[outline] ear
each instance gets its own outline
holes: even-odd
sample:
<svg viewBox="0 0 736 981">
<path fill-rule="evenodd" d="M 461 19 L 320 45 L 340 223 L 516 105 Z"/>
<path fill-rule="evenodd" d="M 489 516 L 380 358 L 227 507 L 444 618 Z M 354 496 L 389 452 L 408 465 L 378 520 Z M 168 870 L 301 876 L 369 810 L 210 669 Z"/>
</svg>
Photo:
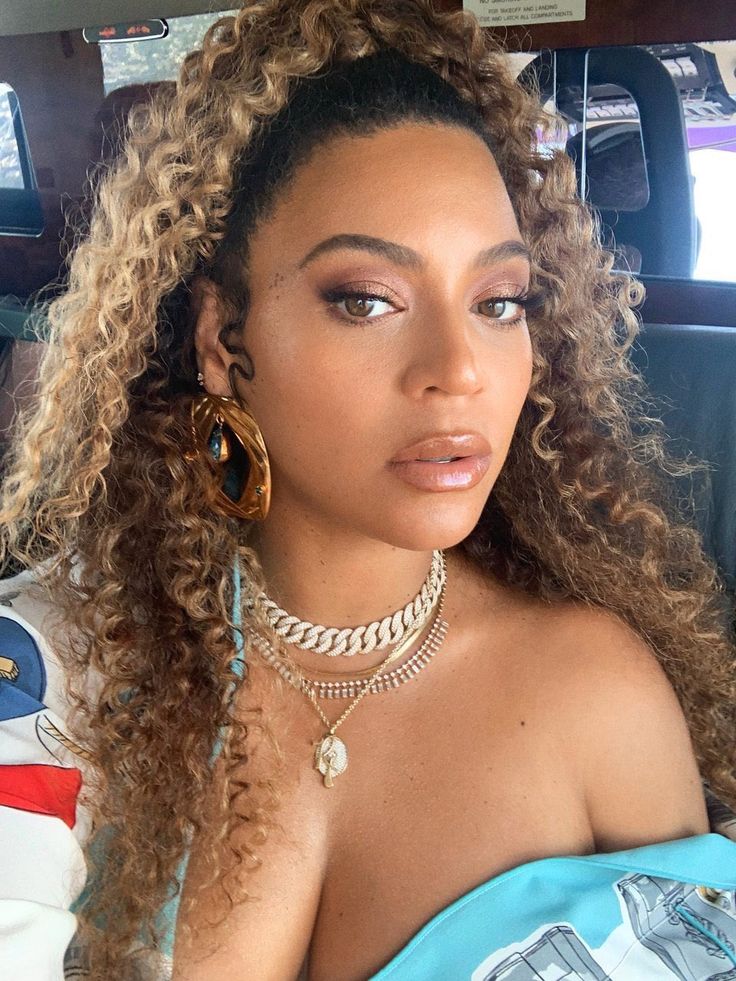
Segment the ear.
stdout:
<svg viewBox="0 0 736 981">
<path fill-rule="evenodd" d="M 227 351 L 219 340 L 220 331 L 226 322 L 227 310 L 219 288 L 215 282 L 200 274 L 192 280 L 190 306 L 194 323 L 194 339 L 198 368 L 204 376 L 204 387 L 210 394 L 228 396 L 232 394 L 229 380 L 228 369 L 234 358 Z"/>
</svg>

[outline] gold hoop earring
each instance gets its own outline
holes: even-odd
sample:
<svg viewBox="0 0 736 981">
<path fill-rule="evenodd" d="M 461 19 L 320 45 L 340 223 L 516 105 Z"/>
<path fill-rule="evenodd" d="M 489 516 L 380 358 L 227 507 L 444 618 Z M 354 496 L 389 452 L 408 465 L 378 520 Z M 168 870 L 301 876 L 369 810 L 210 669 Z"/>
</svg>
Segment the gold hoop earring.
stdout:
<svg viewBox="0 0 736 981">
<path fill-rule="evenodd" d="M 197 458 L 204 458 L 220 477 L 212 502 L 215 508 L 228 516 L 256 520 L 264 520 L 269 510 L 271 488 L 270 465 L 262 433 L 255 419 L 249 410 L 233 398 L 202 393 L 192 399 L 191 410 L 193 450 L 184 454 L 190 462 Z"/>
</svg>

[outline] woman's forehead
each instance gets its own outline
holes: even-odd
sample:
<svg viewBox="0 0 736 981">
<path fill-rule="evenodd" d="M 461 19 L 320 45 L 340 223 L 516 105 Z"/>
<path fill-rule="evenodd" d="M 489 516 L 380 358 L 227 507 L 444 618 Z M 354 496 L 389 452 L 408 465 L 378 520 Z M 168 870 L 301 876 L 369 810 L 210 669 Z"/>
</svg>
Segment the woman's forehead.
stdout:
<svg viewBox="0 0 736 981">
<path fill-rule="evenodd" d="M 459 126 L 410 122 L 364 135 L 336 137 L 314 151 L 306 162 L 297 169 L 284 192 L 277 197 L 272 211 L 253 236 L 263 242 L 293 242 L 306 251 L 324 238 L 349 232 L 393 239 L 437 229 L 477 228 L 479 235 L 492 238 L 489 244 L 519 235 L 515 215 L 502 178 L 490 150 L 476 134 Z"/>
<path fill-rule="evenodd" d="M 367 192 L 380 185 L 381 193 L 379 199 L 416 182 L 431 181 L 449 186 L 474 179 L 495 186 L 502 182 L 493 155 L 479 136 L 467 129 L 455 125 L 408 121 L 365 134 L 340 134 L 328 139 L 311 153 L 307 161 L 297 169 L 283 198 L 290 199 L 310 193 L 334 194 L 335 190 L 356 193 L 364 188 Z M 393 179 L 388 186 L 381 183 L 387 175 Z"/>
</svg>

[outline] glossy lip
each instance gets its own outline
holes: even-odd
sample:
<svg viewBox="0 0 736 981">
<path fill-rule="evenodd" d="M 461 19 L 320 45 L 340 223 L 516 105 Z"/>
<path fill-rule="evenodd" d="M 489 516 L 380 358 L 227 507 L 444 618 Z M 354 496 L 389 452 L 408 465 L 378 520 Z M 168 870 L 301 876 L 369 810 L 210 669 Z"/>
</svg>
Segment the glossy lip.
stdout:
<svg viewBox="0 0 736 981">
<path fill-rule="evenodd" d="M 391 464 L 416 461 L 424 461 L 446 457 L 457 457 L 486 456 L 491 453 L 491 447 L 487 440 L 479 433 L 471 431 L 457 432 L 434 433 L 411 444 L 397 453 L 391 460 Z"/>
<path fill-rule="evenodd" d="M 477 432 L 456 432 L 452 433 L 437 433 L 416 442 L 399 452 L 389 463 L 389 468 L 405 482 L 422 490 L 438 492 L 472 488 L 482 480 L 490 467 L 491 447 L 487 440 Z M 458 457 L 450 462 L 441 463 L 432 461 L 445 457 Z"/>
<path fill-rule="evenodd" d="M 481 481 L 489 469 L 491 458 L 490 454 L 482 456 L 476 455 L 469 456 L 447 463 L 435 463 L 423 460 L 412 460 L 390 463 L 390 470 L 407 483 L 421 490 L 437 492 L 467 489 L 474 487 Z"/>
</svg>

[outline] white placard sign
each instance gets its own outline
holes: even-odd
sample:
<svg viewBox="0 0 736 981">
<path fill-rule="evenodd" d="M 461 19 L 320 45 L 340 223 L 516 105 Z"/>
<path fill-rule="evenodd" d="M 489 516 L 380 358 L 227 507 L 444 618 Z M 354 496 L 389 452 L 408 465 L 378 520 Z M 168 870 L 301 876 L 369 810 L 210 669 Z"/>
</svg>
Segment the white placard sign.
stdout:
<svg viewBox="0 0 736 981">
<path fill-rule="evenodd" d="M 494 27 L 584 20 L 586 0 L 463 0 L 463 8 L 475 14 L 481 26 Z"/>
</svg>

